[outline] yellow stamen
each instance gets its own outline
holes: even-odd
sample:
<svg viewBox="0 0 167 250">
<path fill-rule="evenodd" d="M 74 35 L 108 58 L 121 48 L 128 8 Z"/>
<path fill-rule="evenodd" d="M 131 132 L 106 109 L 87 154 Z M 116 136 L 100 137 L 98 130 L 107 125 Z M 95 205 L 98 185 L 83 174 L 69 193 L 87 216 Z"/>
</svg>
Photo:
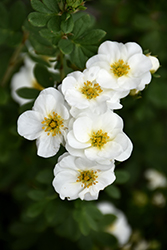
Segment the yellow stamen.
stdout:
<svg viewBox="0 0 167 250">
<path fill-rule="evenodd" d="M 90 137 L 91 145 L 94 147 L 98 147 L 96 148 L 100 149 L 108 142 L 110 137 L 108 136 L 107 132 L 103 133 L 103 132 L 101 129 L 96 132 L 93 132 L 91 138 Z"/>
<path fill-rule="evenodd" d="M 79 171 L 80 174 L 77 179 L 76 182 L 80 182 L 84 183 L 82 184 L 84 188 L 88 188 L 92 185 L 94 185 L 99 182 L 96 180 L 98 176 L 97 173 L 97 171 L 90 170 L 86 170 L 84 171 Z"/>
<path fill-rule="evenodd" d="M 81 89 L 81 93 L 85 95 L 87 99 L 90 99 L 95 98 L 103 91 L 99 85 L 98 83 L 93 84 L 92 82 L 88 81 L 83 83 L 85 84 L 84 85 Z"/>
<path fill-rule="evenodd" d="M 48 117 L 44 117 L 44 120 L 41 122 L 44 126 L 42 128 L 45 132 L 49 132 L 46 134 L 49 136 L 51 132 L 52 136 L 56 136 L 57 134 L 61 134 L 61 133 L 60 129 L 64 126 L 63 124 L 63 120 L 57 113 L 53 112 L 53 113 L 48 115 Z"/>
<path fill-rule="evenodd" d="M 120 60 L 119 60 L 116 62 L 110 65 L 111 66 L 111 70 L 113 74 L 117 77 L 121 77 L 122 76 L 127 75 L 130 69 L 129 65 L 122 60 L 121 58 Z"/>
</svg>

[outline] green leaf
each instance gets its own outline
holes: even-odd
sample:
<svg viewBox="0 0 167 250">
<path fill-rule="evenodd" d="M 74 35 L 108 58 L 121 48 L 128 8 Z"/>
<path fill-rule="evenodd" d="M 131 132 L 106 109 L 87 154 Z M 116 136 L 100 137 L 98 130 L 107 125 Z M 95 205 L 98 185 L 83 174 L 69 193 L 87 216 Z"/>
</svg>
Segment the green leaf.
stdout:
<svg viewBox="0 0 167 250">
<path fill-rule="evenodd" d="M 109 186 L 105 189 L 105 191 L 111 198 L 119 199 L 121 196 L 120 190 L 115 186 L 113 185 L 111 185 Z"/>
<path fill-rule="evenodd" d="M 15 30 L 15 31 L 20 29 L 21 31 L 21 27 L 26 17 L 26 13 L 25 6 L 22 2 L 18 1 L 14 3 L 11 8 L 10 13 L 10 28 L 11 30 Z"/>
<path fill-rule="evenodd" d="M 31 4 L 33 9 L 41 13 L 52 13 L 52 11 L 47 8 L 40 0 L 31 0 Z"/>
<path fill-rule="evenodd" d="M 83 45 L 85 46 L 81 45 L 83 53 L 85 53 L 83 54 L 89 58 L 94 55 L 97 51 L 97 45 Z"/>
<path fill-rule="evenodd" d="M 39 33 L 42 37 L 48 39 L 48 40 L 51 39 L 51 41 L 53 37 L 54 39 L 55 35 L 52 33 L 54 32 L 52 32 L 46 28 L 44 28 L 40 30 Z"/>
<path fill-rule="evenodd" d="M 41 28 L 33 26 L 30 22 L 27 21 L 24 23 L 23 30 L 26 32 L 32 35 L 29 36 L 29 40 L 37 55 L 38 54 L 44 55 L 51 56 L 55 55 L 56 49 L 49 40 L 43 37 L 39 34 L 39 32 L 41 29 Z"/>
<path fill-rule="evenodd" d="M 33 61 L 36 63 L 42 64 L 48 67 L 51 65 L 49 63 L 47 59 L 46 61 L 46 58 L 42 56 L 37 56 L 33 54 L 29 53 L 28 54 L 28 55 L 32 60 Z"/>
<path fill-rule="evenodd" d="M 51 32 L 56 33 L 60 31 L 61 16 L 60 18 L 60 16 L 55 16 L 51 18 L 48 22 L 47 26 Z"/>
<path fill-rule="evenodd" d="M 71 33 L 74 27 L 74 23 L 72 15 L 70 15 L 70 16 L 67 20 L 64 15 L 63 17 L 62 15 L 63 19 L 61 22 L 61 30 L 66 34 L 70 33 L 70 31 Z"/>
<path fill-rule="evenodd" d="M 87 14 L 86 14 L 84 15 L 83 15 L 75 21 L 74 30 L 73 28 L 74 39 L 76 39 L 86 32 L 92 25 L 94 21 L 93 20 L 91 16 Z"/>
<path fill-rule="evenodd" d="M 100 246 L 110 246 L 108 247 L 112 246 L 114 250 L 115 249 L 119 249 L 114 247 L 116 246 L 115 245 L 117 244 L 117 242 L 116 238 L 112 235 L 108 233 L 102 232 L 95 232 L 97 233 L 93 233 L 93 237 L 97 243 L 99 247 Z"/>
<path fill-rule="evenodd" d="M 71 41 L 72 40 L 66 39 L 61 39 L 58 44 L 59 49 L 61 50 L 63 54 L 70 54 L 72 52 L 74 45 Z"/>
<path fill-rule="evenodd" d="M 37 82 L 45 88 L 45 87 L 49 87 L 54 86 L 54 81 L 52 75 L 53 74 L 49 72 L 45 66 L 38 64 L 36 64 L 34 68 L 34 74 L 37 81 Z"/>
<path fill-rule="evenodd" d="M 78 223 L 81 233 L 86 236 L 87 235 L 90 233 L 90 227 L 86 219 L 85 220 L 85 215 L 83 209 L 82 210 L 78 211 L 80 210 L 74 210 L 73 214 L 74 218 Z"/>
<path fill-rule="evenodd" d="M 31 198 L 33 200 L 37 201 L 44 200 L 46 196 L 44 191 L 40 190 L 30 190 L 27 194 L 29 198 Z"/>
<path fill-rule="evenodd" d="M 3 3 L 0 3 L 0 27 L 4 28 L 8 28 L 9 26 L 9 19 L 8 16 L 9 18 L 8 12 L 5 7 Z"/>
<path fill-rule="evenodd" d="M 116 172 L 115 170 L 116 180 L 115 182 L 119 184 L 121 184 L 127 182 L 129 180 L 130 176 L 128 172 L 123 170 L 117 170 Z"/>
<path fill-rule="evenodd" d="M 16 91 L 19 96 L 26 99 L 33 99 L 37 98 L 38 94 L 39 96 L 40 91 L 36 89 L 25 87 L 17 89 L 17 91 Z"/>
<path fill-rule="evenodd" d="M 57 33 L 57 35 L 54 35 L 53 39 L 52 37 L 52 44 L 55 46 L 57 46 L 59 41 L 61 40 L 61 33 Z"/>
<path fill-rule="evenodd" d="M 90 231 L 90 229 L 92 229 L 96 231 L 98 230 L 98 226 L 97 222 L 101 219 L 102 215 L 98 208 L 90 204 L 86 204 L 81 206 L 75 210 L 74 211 L 73 215 L 75 220 L 78 222 L 80 230 L 81 231 L 83 235 L 88 235 Z"/>
<path fill-rule="evenodd" d="M 102 30 L 98 29 L 94 29 L 88 32 L 81 38 L 80 43 L 83 44 L 90 45 L 94 44 L 98 44 L 102 38 L 106 35 L 106 32 Z"/>
<path fill-rule="evenodd" d="M 100 228 L 103 230 L 108 226 L 112 224 L 116 219 L 117 217 L 113 214 L 107 214 L 103 215 L 103 216 L 98 225 L 99 225 L 99 229 Z"/>
<path fill-rule="evenodd" d="M 37 203 L 33 203 L 28 209 L 27 212 L 27 216 L 32 218 L 36 217 L 42 212 L 45 205 L 45 202 L 41 201 Z"/>
<path fill-rule="evenodd" d="M 28 19 L 32 25 L 39 27 L 41 27 L 45 26 L 50 18 L 51 18 L 50 15 L 49 15 L 42 13 L 33 12 L 29 14 Z"/>
<path fill-rule="evenodd" d="M 56 0 L 43 0 L 43 2 L 48 8 L 48 10 L 49 8 L 52 12 L 57 13 L 59 12 L 59 8 Z"/>
<path fill-rule="evenodd" d="M 86 56 L 85 55 L 80 44 L 75 44 L 74 49 L 70 56 L 71 58 L 72 63 L 74 63 L 78 68 L 83 69 L 84 69 L 86 61 L 89 58 Z"/>
</svg>

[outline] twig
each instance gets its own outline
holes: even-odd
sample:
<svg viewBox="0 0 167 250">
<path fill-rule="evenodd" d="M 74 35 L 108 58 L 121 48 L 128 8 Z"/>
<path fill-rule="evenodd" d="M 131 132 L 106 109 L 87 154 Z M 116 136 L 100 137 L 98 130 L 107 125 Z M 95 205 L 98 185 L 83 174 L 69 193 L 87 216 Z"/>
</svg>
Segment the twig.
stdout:
<svg viewBox="0 0 167 250">
<path fill-rule="evenodd" d="M 11 75 L 12 74 L 15 67 L 17 65 L 20 54 L 21 51 L 25 44 L 26 39 L 27 41 L 28 35 L 29 34 L 25 33 L 24 32 L 22 41 L 21 43 L 14 52 L 9 62 L 8 67 L 5 73 L 1 82 L 0 86 L 4 87 L 8 81 Z"/>
</svg>

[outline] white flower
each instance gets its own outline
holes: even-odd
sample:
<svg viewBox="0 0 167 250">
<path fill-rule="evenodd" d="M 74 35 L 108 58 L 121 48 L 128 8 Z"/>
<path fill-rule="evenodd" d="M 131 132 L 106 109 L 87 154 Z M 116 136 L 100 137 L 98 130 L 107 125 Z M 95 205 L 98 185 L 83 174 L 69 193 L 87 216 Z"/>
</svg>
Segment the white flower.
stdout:
<svg viewBox="0 0 167 250">
<path fill-rule="evenodd" d="M 85 70 L 82 72 L 78 71 L 68 74 L 68 76 L 63 80 L 61 88 L 62 92 L 64 95 L 66 100 L 72 108 L 72 113 L 81 111 L 88 109 L 99 114 L 102 113 L 106 112 L 108 107 L 107 102 L 107 100 L 112 104 L 114 108 L 118 108 L 122 107 L 119 102 L 120 98 L 124 97 L 126 93 L 122 92 L 117 92 L 111 89 L 107 89 L 102 85 L 104 84 L 99 84 L 97 80 L 96 80 L 100 75 L 101 69 L 97 66 Z"/>
<path fill-rule="evenodd" d="M 52 87 L 42 90 L 34 103 L 33 110 L 24 112 L 25 113 L 21 114 L 18 120 L 18 133 L 22 136 L 29 140 L 37 139 L 37 149 L 38 147 L 37 155 L 44 157 L 50 157 L 54 155 L 58 152 L 61 143 L 63 143 L 63 140 L 66 135 L 66 132 L 68 124 L 69 114 L 68 110 L 65 105 L 63 97 L 59 91 Z"/>
<path fill-rule="evenodd" d="M 123 212 L 115 208 L 113 204 L 107 201 L 102 201 L 104 202 L 99 202 L 97 205 L 98 209 L 104 214 L 112 214 L 116 215 L 117 218 L 116 219 L 113 223 L 106 228 L 106 232 L 107 232 L 114 235 L 117 238 L 120 245 L 120 246 L 124 245 L 128 241 L 132 231 L 131 228 L 128 223 L 126 217 Z"/>
<path fill-rule="evenodd" d="M 152 202 L 153 204 L 159 207 L 164 207 L 166 205 L 166 201 L 165 197 L 162 193 L 158 192 L 157 192 L 153 195 Z"/>
<path fill-rule="evenodd" d="M 65 154 L 61 156 L 59 160 L 54 169 L 54 176 L 53 185 L 57 193 L 59 193 L 61 199 L 65 199 L 72 200 L 79 198 L 82 200 L 94 200 L 98 199 L 99 191 L 104 189 L 107 186 L 114 182 L 115 178 L 114 171 L 114 164 L 111 160 L 110 165 L 101 165 L 89 160 L 85 158 L 75 157 L 69 154 L 65 153 Z"/>
<path fill-rule="evenodd" d="M 35 65 L 35 64 L 31 59 L 26 56 L 24 62 L 25 65 L 20 68 L 19 72 L 15 73 L 12 78 L 11 81 L 11 94 L 14 100 L 20 104 L 21 105 L 22 105 L 31 101 L 31 99 L 25 99 L 20 97 L 16 92 L 19 88 L 27 87 L 42 90 L 43 88 L 36 80 L 33 74 L 33 69 Z"/>
<path fill-rule="evenodd" d="M 103 69 L 97 80 L 98 84 L 103 84 L 103 87 L 120 91 L 125 90 L 137 89 L 139 85 L 141 91 L 145 86 L 147 84 L 151 81 L 151 75 L 150 71 L 152 64 L 149 58 L 142 53 L 142 49 L 137 43 L 131 42 L 125 44 L 116 42 L 109 41 L 105 41 L 105 42 L 101 44 L 98 50 L 98 54 L 92 57 L 87 61 L 86 65 L 87 69 L 93 66 L 98 66 Z"/>
<path fill-rule="evenodd" d="M 148 250 L 149 249 L 149 245 L 150 245 L 145 239 L 141 239 L 143 240 L 140 240 L 134 248 L 134 250 Z"/>
<path fill-rule="evenodd" d="M 152 74 L 156 72 L 160 66 L 160 64 L 158 58 L 154 56 L 148 55 L 148 57 L 151 61 L 152 65 L 152 67 L 150 71 Z"/>
<path fill-rule="evenodd" d="M 78 118 L 74 120 L 73 124 L 71 124 L 72 128 L 67 135 L 67 141 L 66 148 L 69 152 L 71 154 L 75 156 L 86 157 L 91 160 L 95 160 L 99 163 L 110 164 L 110 160 L 114 160 L 123 161 L 127 159 L 130 155 L 132 150 L 132 144 L 130 140 L 122 130 L 123 128 L 123 120 L 116 114 L 109 110 L 107 112 L 99 116 L 90 112 L 81 113 Z"/>
<path fill-rule="evenodd" d="M 148 186 L 149 188 L 153 190 L 159 187 L 167 187 L 167 178 L 164 176 L 166 175 L 164 175 L 158 171 L 154 169 L 148 169 L 147 171 L 146 169 L 145 176 L 148 180 L 149 181 Z"/>
</svg>

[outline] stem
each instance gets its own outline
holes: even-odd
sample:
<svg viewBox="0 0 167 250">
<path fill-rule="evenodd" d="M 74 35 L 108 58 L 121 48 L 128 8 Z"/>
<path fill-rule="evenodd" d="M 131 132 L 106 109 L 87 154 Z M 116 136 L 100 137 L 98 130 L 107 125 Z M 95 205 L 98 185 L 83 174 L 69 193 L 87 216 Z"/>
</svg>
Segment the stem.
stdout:
<svg viewBox="0 0 167 250">
<path fill-rule="evenodd" d="M 64 56 L 62 52 L 60 50 L 60 76 L 61 82 L 63 80 L 65 76 L 64 67 Z"/>
<path fill-rule="evenodd" d="M 22 49 L 24 46 L 26 39 L 27 41 L 28 35 L 24 33 L 23 36 L 22 42 L 21 43 L 14 52 L 9 62 L 8 67 L 2 79 L 0 86 L 4 87 L 8 81 L 13 71 L 19 60 L 18 60 L 20 56 L 20 53 Z"/>
</svg>

